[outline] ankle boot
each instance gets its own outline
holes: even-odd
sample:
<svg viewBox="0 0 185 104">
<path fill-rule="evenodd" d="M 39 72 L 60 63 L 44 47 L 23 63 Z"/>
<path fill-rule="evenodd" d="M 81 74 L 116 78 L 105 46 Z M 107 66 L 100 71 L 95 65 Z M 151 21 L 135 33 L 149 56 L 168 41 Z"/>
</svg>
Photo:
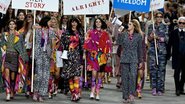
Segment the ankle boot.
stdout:
<svg viewBox="0 0 185 104">
<path fill-rule="evenodd" d="M 10 101 L 10 96 L 11 96 L 10 92 L 11 92 L 9 88 L 6 88 L 6 101 Z"/>
<path fill-rule="evenodd" d="M 10 101 L 10 94 L 9 92 L 6 96 L 6 101 Z"/>
<path fill-rule="evenodd" d="M 95 96 L 93 92 L 91 92 L 90 97 L 90 99 L 94 99 L 95 97 Z"/>
<path fill-rule="evenodd" d="M 99 101 L 100 99 L 100 97 L 98 93 L 96 96 L 96 100 Z"/>
</svg>

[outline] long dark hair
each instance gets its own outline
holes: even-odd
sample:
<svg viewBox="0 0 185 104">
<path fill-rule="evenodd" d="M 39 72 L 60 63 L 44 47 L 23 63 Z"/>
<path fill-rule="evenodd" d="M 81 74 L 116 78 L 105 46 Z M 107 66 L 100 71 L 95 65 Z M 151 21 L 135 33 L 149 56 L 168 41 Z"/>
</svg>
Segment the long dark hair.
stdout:
<svg viewBox="0 0 185 104">
<path fill-rule="evenodd" d="M 42 27 L 48 27 L 46 28 L 50 27 L 48 25 L 49 20 L 50 22 L 51 17 L 47 16 L 44 17 L 40 20 L 39 25 Z"/>
<path fill-rule="evenodd" d="M 3 19 L 4 24 L 5 28 L 5 31 L 8 31 L 9 30 L 7 26 L 9 23 L 8 23 L 11 19 L 15 19 L 13 20 L 17 19 L 15 17 L 14 11 L 16 11 L 10 7 L 9 7 L 6 13 L 4 18 Z M 10 15 L 9 10 L 10 9 L 12 9 L 12 13 Z M 11 16 L 11 17 L 10 18 L 10 16 Z"/>
<path fill-rule="evenodd" d="M 76 31 L 77 29 L 80 33 L 81 35 L 83 31 L 82 26 L 78 18 L 73 17 L 73 18 L 70 19 L 67 24 L 67 30 L 71 33 L 73 34 L 72 26 L 72 22 L 76 22 L 77 24 Z"/>
<path fill-rule="evenodd" d="M 14 15 L 15 10 L 10 7 L 9 7 L 6 14 L 5 15 L 5 21 L 8 21 L 12 19 L 16 19 L 15 13 Z M 11 18 L 10 16 L 9 9 L 12 9 Z"/>
<path fill-rule="evenodd" d="M 30 18 L 31 16 L 32 20 L 32 27 L 33 25 L 33 21 L 34 17 L 33 14 L 29 13 L 28 13 L 25 18 L 24 26 L 24 30 L 23 35 L 25 36 L 29 29 L 29 22 L 27 20 L 28 16 Z"/>
<path fill-rule="evenodd" d="M 20 13 L 23 13 L 26 18 L 26 14 L 25 10 L 18 10 L 17 17 L 16 15 L 17 18 L 15 19 L 19 20 L 18 16 L 19 16 Z"/>
<path fill-rule="evenodd" d="M 10 19 L 7 23 L 7 25 L 6 25 L 8 32 L 10 30 L 9 27 L 10 22 L 14 22 L 17 27 L 17 25 L 16 20 L 12 19 Z M 16 26 L 15 29 L 16 31 Z"/>
<path fill-rule="evenodd" d="M 97 18 L 94 20 L 93 29 L 96 29 L 96 20 L 100 20 L 102 24 L 101 29 L 107 29 L 107 26 L 105 22 L 100 18 Z"/>
<path fill-rule="evenodd" d="M 24 20 L 20 20 L 19 17 L 20 13 L 23 13 L 26 18 L 26 12 L 23 10 L 18 10 L 18 13 L 16 17 L 18 18 L 16 18 L 17 24 L 17 28 L 18 32 L 24 25 L 25 19 L 24 17 Z"/>
</svg>

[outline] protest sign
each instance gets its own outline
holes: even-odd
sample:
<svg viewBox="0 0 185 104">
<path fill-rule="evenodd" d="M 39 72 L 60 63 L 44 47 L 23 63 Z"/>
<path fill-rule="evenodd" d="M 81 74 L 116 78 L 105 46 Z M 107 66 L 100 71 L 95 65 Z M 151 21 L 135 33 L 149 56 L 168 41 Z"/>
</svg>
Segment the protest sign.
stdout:
<svg viewBox="0 0 185 104">
<path fill-rule="evenodd" d="M 59 1 L 57 0 L 12 0 L 12 8 L 19 9 L 27 9 L 34 10 L 47 11 L 51 11 L 58 12 L 59 8 Z"/>
<path fill-rule="evenodd" d="M 151 0 L 150 7 L 150 11 L 152 11 L 163 8 L 164 6 L 164 0 Z"/>
<path fill-rule="evenodd" d="M 71 0 L 73 1 L 69 0 L 63 0 L 64 11 L 64 15 L 82 15 L 86 14 L 90 15 L 99 14 L 109 14 L 109 0 Z"/>
<path fill-rule="evenodd" d="M 148 12 L 150 7 L 150 0 L 114 0 L 113 4 L 114 8 L 119 9 L 121 9 L 133 11 L 144 12 Z"/>
<path fill-rule="evenodd" d="M 0 3 L 0 12 L 4 14 L 6 14 L 6 12 L 9 6 L 11 0 L 1 0 Z"/>
</svg>

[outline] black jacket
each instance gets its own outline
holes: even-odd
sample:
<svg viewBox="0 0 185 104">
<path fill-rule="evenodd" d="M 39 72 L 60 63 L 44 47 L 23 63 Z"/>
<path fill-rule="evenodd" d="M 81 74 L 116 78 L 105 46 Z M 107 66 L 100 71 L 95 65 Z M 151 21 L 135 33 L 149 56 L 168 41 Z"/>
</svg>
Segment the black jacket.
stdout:
<svg viewBox="0 0 185 104">
<path fill-rule="evenodd" d="M 180 62 L 179 57 L 180 59 L 181 55 L 179 51 L 179 40 L 180 42 L 179 35 L 179 31 L 180 30 L 176 29 L 172 31 L 170 35 L 169 40 L 167 47 L 167 59 L 170 59 L 171 55 L 172 57 L 172 69 L 177 69 L 179 65 L 179 60 Z M 185 31 L 184 34 L 185 36 Z"/>
</svg>

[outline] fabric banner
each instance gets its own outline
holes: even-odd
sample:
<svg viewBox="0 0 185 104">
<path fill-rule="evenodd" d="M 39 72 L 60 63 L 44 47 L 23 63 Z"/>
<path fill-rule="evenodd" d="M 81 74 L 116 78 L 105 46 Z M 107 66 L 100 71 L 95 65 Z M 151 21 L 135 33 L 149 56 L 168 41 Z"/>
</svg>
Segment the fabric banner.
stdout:
<svg viewBox="0 0 185 104">
<path fill-rule="evenodd" d="M 150 7 L 150 11 L 154 11 L 158 9 L 164 8 L 164 0 L 151 0 Z"/>
<path fill-rule="evenodd" d="M 1 13 L 6 14 L 6 12 L 10 4 L 10 1 L 12 0 L 0 0 L 0 11 Z"/>
<path fill-rule="evenodd" d="M 130 11 L 126 10 L 118 9 L 114 9 L 114 11 L 116 15 L 118 18 L 123 16 L 129 14 Z"/>
<path fill-rule="evenodd" d="M 12 8 L 19 9 L 23 9 L 36 10 L 45 11 L 49 11 L 58 12 L 59 8 L 59 0 L 12 0 Z"/>
<path fill-rule="evenodd" d="M 150 4 L 150 0 L 114 0 L 113 5 L 113 7 L 117 9 L 121 9 L 133 11 L 144 12 L 149 12 Z"/>
<path fill-rule="evenodd" d="M 86 14 L 90 15 L 99 14 L 109 14 L 109 0 L 63 0 L 64 11 L 64 15 L 82 15 Z"/>
</svg>

